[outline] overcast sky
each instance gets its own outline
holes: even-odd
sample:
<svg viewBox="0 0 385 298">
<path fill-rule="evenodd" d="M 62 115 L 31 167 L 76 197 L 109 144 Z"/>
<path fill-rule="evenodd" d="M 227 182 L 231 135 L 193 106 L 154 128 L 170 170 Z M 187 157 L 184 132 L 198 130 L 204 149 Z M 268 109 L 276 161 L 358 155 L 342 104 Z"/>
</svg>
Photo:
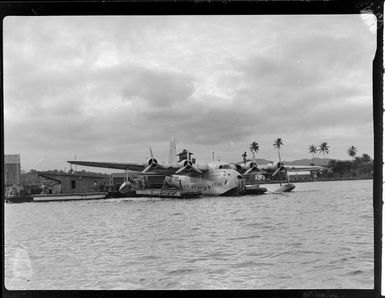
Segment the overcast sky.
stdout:
<svg viewBox="0 0 385 298">
<path fill-rule="evenodd" d="M 352 145 L 358 147 L 358 154 L 367 153 L 373 157 L 372 78 L 372 63 L 376 47 L 376 34 L 361 15 L 313 16 L 158 16 L 86 17 L 7 17 L 4 21 L 4 145 L 6 154 L 21 154 L 22 169 L 64 169 L 67 160 L 73 160 L 76 153 L 77 160 L 119 161 L 146 161 L 151 146 L 157 159 L 167 161 L 170 139 L 175 135 L 178 151 L 185 148 L 193 152 L 198 161 L 211 161 L 212 151 L 226 161 L 241 161 L 241 154 L 248 149 L 251 142 L 256 141 L 260 144 L 259 158 L 277 160 L 277 154 L 272 145 L 277 137 L 283 138 L 282 158 L 286 161 L 312 157 L 308 150 L 310 144 L 318 145 L 325 140 L 330 146 L 329 158 L 348 159 L 347 148 Z"/>
</svg>

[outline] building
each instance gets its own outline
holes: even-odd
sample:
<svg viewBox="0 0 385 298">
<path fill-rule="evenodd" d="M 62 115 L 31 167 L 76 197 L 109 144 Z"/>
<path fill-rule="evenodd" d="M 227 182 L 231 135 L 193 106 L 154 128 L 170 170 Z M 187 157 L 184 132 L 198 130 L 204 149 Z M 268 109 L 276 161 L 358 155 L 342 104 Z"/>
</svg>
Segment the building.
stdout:
<svg viewBox="0 0 385 298">
<path fill-rule="evenodd" d="M 5 186 L 17 185 L 20 185 L 21 179 L 21 171 L 20 158 L 20 154 L 7 154 L 5 155 L 4 156 L 4 166 Z"/>
<path fill-rule="evenodd" d="M 290 182 L 311 181 L 312 179 L 311 172 L 309 171 L 297 171 L 295 172 L 288 172 Z"/>
<path fill-rule="evenodd" d="M 110 180 L 110 176 L 101 174 L 99 175 L 79 172 L 73 173 L 57 172 L 59 173 L 45 172 L 38 172 L 38 175 L 46 179 L 47 179 L 44 183 L 44 188 L 48 189 L 49 193 L 82 193 L 104 191 Z"/>
</svg>

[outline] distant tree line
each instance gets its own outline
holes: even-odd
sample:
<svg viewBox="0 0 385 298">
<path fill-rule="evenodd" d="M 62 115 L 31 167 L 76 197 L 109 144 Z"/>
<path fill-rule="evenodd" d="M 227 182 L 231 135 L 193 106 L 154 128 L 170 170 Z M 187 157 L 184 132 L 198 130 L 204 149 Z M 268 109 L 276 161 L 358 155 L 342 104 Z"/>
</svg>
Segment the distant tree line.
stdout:
<svg viewBox="0 0 385 298">
<path fill-rule="evenodd" d="M 347 178 L 351 177 L 356 178 L 371 178 L 373 174 L 373 161 L 371 157 L 367 154 L 362 154 L 362 156 L 358 156 L 350 161 L 333 160 L 335 159 L 330 160 L 327 166 L 330 169 L 327 175 L 331 178 L 334 177 Z"/>
<path fill-rule="evenodd" d="M 328 171 L 320 172 L 318 176 L 322 178 L 371 178 L 373 174 L 373 160 L 369 155 L 365 153 L 361 156 L 357 156 L 358 149 L 353 145 L 347 148 L 347 153 L 352 159 L 351 161 L 347 161 L 332 159 L 328 162 L 327 167 Z M 319 146 L 312 144 L 308 146 L 308 152 L 312 154 L 313 160 L 314 162 L 315 154 L 317 153 L 322 154 L 324 159 L 330 151 L 330 146 L 326 141 L 322 141 Z M 276 149 L 278 153 L 278 158 L 281 162 L 281 157 L 280 150 L 283 145 L 283 142 L 281 138 L 277 138 L 273 144 L 274 149 Z M 251 143 L 249 148 L 253 155 L 253 161 L 255 158 L 255 154 L 259 151 L 260 147 L 258 143 L 255 141 Z M 314 163 L 310 164 L 314 166 Z M 244 155 L 247 153 L 245 151 Z"/>
</svg>

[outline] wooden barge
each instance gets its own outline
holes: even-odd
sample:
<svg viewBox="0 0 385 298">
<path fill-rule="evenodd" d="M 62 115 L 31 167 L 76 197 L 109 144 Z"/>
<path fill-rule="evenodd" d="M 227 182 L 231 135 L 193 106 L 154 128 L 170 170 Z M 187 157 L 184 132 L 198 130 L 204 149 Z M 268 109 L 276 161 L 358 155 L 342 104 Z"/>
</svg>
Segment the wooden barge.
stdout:
<svg viewBox="0 0 385 298">
<path fill-rule="evenodd" d="M 200 191 L 187 191 L 175 189 L 159 189 L 153 188 L 155 189 L 146 189 L 136 190 L 136 196 L 139 197 L 149 197 L 168 198 L 187 199 L 200 197 L 201 193 Z"/>
</svg>

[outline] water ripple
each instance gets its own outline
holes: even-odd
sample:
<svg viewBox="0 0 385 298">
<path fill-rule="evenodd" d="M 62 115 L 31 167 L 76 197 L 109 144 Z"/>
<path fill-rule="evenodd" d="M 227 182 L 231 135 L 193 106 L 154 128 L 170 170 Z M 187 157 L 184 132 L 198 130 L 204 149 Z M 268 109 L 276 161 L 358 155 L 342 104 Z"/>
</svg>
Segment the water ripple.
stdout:
<svg viewBox="0 0 385 298">
<path fill-rule="evenodd" d="M 294 192 L 282 195 L 272 193 L 262 196 L 203 198 L 192 200 L 171 200 L 155 198 L 126 198 L 97 201 L 18 204 L 6 204 L 4 212 L 5 217 L 4 236 L 5 284 L 8 289 L 104 290 L 119 289 L 194 289 L 349 288 L 373 288 L 373 235 L 372 182 L 369 180 L 313 183 L 298 183 Z"/>
</svg>

